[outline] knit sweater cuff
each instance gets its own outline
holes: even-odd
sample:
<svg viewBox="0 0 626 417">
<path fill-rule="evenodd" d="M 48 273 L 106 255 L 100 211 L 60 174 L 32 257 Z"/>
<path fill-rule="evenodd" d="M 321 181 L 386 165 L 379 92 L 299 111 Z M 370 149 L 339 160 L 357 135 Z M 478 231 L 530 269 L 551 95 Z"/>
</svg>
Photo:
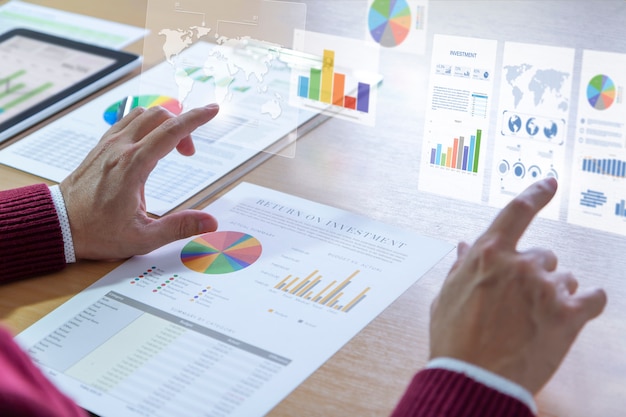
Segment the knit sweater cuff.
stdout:
<svg viewBox="0 0 626 417">
<path fill-rule="evenodd" d="M 61 270 L 65 265 L 65 259 L 63 238 L 57 214 L 48 186 L 44 183 L 4 191 L 0 191 L 0 269 L 2 273 L 0 277 L 0 282 L 6 282 L 36 274 L 44 274 Z"/>
<path fill-rule="evenodd" d="M 513 417 L 532 417 L 533 413 L 525 404 L 518 400 L 478 382 L 464 374 L 443 369 L 425 369 L 416 374 L 396 408 L 392 417 L 431 417 L 448 416 L 481 417 L 485 416 L 496 417 L 502 416 Z"/>
</svg>

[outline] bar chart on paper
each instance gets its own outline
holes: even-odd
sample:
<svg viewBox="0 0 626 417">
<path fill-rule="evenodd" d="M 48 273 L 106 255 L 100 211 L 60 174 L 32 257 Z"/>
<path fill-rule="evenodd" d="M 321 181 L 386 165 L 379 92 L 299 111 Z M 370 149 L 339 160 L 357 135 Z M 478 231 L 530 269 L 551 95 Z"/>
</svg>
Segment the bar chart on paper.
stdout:
<svg viewBox="0 0 626 417">
<path fill-rule="evenodd" d="M 482 132 L 479 128 L 474 135 L 470 135 L 469 139 L 463 136 L 459 136 L 453 139 L 452 143 L 447 144 L 439 143 L 430 150 L 429 161 L 431 165 L 450 168 L 456 170 L 474 173 L 478 172 Z"/>
<path fill-rule="evenodd" d="M 332 278 L 326 278 L 317 270 L 315 270 L 307 276 L 303 277 L 288 275 L 277 284 L 273 288 L 314 303 L 336 310 L 343 312 L 348 312 L 366 298 L 370 287 L 366 287 L 357 289 L 355 294 L 347 295 L 348 286 L 353 283 L 353 279 L 361 272 L 358 269 L 344 279 Z"/>
</svg>

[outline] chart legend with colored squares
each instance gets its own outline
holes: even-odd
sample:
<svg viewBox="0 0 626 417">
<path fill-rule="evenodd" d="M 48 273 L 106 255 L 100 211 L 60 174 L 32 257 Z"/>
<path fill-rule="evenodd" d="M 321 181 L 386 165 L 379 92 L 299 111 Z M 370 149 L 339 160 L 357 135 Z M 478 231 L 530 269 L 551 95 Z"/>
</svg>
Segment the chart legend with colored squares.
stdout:
<svg viewBox="0 0 626 417">
<path fill-rule="evenodd" d="M 302 75 L 298 77 L 298 96 L 312 100 L 366 113 L 370 112 L 370 93 L 371 87 L 369 83 L 359 82 L 356 90 L 356 94 L 348 95 L 346 92 L 346 75 L 342 73 L 336 73 L 334 68 L 335 58 L 335 51 L 325 49 L 323 53 L 323 61 L 322 68 L 311 68 L 309 77 Z"/>
<path fill-rule="evenodd" d="M 211 275 L 232 273 L 246 268 L 255 263 L 262 253 L 262 245 L 256 238 L 245 233 L 233 231 L 221 231 L 205 234 L 196 238 L 186 244 L 183 248 L 180 255 L 182 263 L 188 268 L 197 272 Z"/>
<path fill-rule="evenodd" d="M 478 129 L 475 134 L 470 136 L 469 143 L 466 143 L 466 139 L 463 135 L 453 139 L 453 143 L 449 146 L 442 144 L 437 144 L 435 148 L 431 148 L 430 159 L 430 164 L 449 168 L 462 171 L 478 173 L 478 164 L 480 153 L 482 131 Z"/>
<path fill-rule="evenodd" d="M 274 286 L 275 289 L 288 293 L 312 302 L 321 305 L 343 312 L 348 312 L 363 300 L 370 289 L 370 287 L 365 288 L 347 302 L 343 301 L 345 290 L 353 281 L 360 271 L 358 270 L 354 272 L 342 281 L 333 278 L 328 284 L 329 279 L 325 278 L 315 270 L 307 276 L 303 278 L 291 275 L 287 275 L 284 279 Z"/>
<path fill-rule="evenodd" d="M 175 115 L 179 115 L 182 111 L 182 107 L 179 101 L 170 97 L 159 95 L 142 95 L 134 97 L 133 96 L 131 108 L 140 107 L 148 108 L 153 107 L 160 106 L 166 109 Z M 119 109 L 123 102 L 123 100 L 121 100 L 109 106 L 105 111 L 103 116 L 105 121 L 109 124 L 112 125 L 117 122 Z"/>
</svg>

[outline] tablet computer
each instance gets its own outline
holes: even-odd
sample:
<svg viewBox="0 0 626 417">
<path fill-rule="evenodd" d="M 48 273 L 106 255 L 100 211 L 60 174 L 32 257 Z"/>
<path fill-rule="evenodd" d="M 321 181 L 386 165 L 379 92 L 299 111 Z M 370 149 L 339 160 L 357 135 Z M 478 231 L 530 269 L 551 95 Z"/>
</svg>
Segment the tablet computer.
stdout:
<svg viewBox="0 0 626 417">
<path fill-rule="evenodd" d="M 140 65 L 141 60 L 139 56 L 125 52 L 95 46 L 25 29 L 16 29 L 0 35 L 0 142 L 9 139 L 16 134 L 128 73 Z"/>
</svg>

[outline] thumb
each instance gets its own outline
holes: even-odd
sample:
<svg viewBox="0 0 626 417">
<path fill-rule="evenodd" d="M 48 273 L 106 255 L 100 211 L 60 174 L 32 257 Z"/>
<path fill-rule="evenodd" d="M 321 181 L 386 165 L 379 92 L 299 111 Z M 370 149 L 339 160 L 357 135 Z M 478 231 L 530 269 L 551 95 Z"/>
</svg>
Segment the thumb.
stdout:
<svg viewBox="0 0 626 417">
<path fill-rule="evenodd" d="M 216 230 L 218 226 L 217 220 L 211 215 L 205 212 L 196 210 L 185 210 L 175 213 L 169 214 L 155 221 L 151 226 L 157 230 L 154 243 L 158 247 L 162 246 L 173 241 L 189 237 L 198 234 L 212 232 Z"/>
<path fill-rule="evenodd" d="M 579 327 L 581 327 L 588 321 L 595 318 L 601 314 L 607 302 L 607 296 L 604 290 L 597 288 L 595 289 L 590 289 L 579 292 L 572 296 L 573 308 Z"/>
</svg>

